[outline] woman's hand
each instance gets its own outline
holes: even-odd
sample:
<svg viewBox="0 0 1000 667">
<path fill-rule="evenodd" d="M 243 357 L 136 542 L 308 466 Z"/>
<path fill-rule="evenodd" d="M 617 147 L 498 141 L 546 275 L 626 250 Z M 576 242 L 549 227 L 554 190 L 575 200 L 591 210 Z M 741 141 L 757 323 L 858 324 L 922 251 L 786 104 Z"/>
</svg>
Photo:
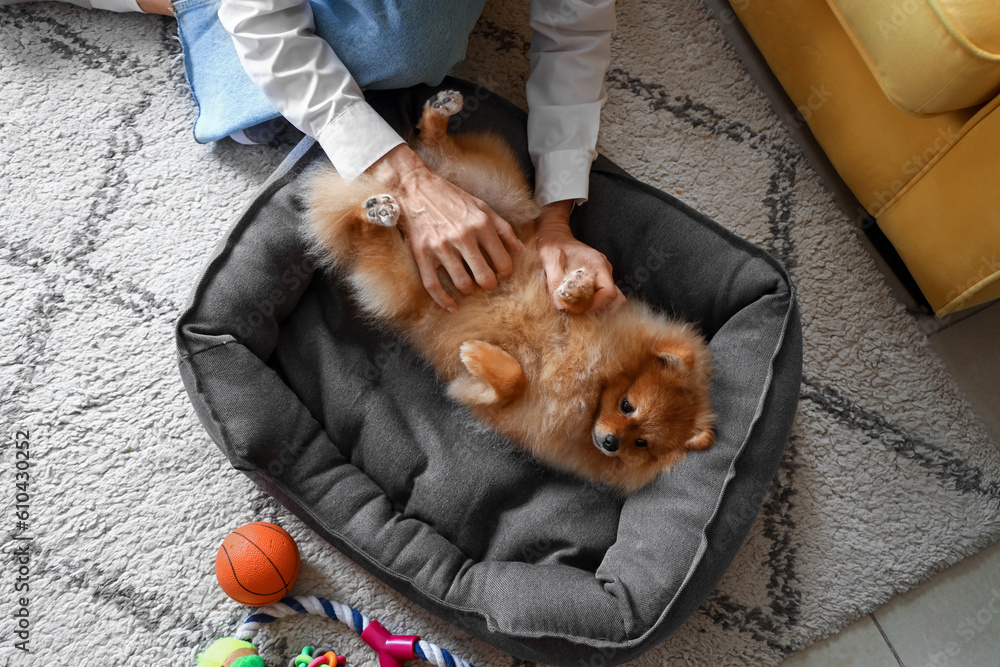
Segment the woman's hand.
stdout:
<svg viewBox="0 0 1000 667">
<path fill-rule="evenodd" d="M 615 284 L 612 277 L 612 268 L 605 255 L 574 238 L 569 226 L 569 218 L 573 203 L 570 199 L 551 203 L 545 207 L 539 219 L 537 236 L 540 256 L 546 278 L 547 288 L 555 308 L 560 307 L 553 294 L 562 282 L 568 268 L 586 267 L 594 274 L 596 291 L 591 310 L 596 311 L 606 308 L 617 308 L 626 302 L 625 296 Z"/>
<path fill-rule="evenodd" d="M 519 250 L 523 247 L 509 223 L 496 214 L 485 202 L 467 193 L 434 173 L 413 150 L 404 144 L 397 146 L 370 167 L 368 172 L 383 184 L 390 188 L 400 205 L 401 213 L 400 223 L 404 229 L 425 289 L 438 304 L 452 312 L 457 309 L 457 301 L 442 287 L 437 268 L 442 267 L 460 293 L 469 294 L 478 286 L 491 291 L 512 272 L 513 264 L 509 251 Z"/>
</svg>

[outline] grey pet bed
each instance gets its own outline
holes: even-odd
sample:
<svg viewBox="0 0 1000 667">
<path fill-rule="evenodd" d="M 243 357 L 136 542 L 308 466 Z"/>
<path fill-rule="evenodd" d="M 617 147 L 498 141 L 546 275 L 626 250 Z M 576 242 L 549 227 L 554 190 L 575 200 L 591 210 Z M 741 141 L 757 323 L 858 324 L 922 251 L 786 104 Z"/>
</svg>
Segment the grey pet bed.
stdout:
<svg viewBox="0 0 1000 667">
<path fill-rule="evenodd" d="M 541 466 L 477 424 L 463 407 L 447 399 L 433 371 L 401 345 L 361 320 L 336 277 L 316 273 L 303 245 L 303 169 L 325 158 L 318 144 L 306 139 L 295 148 L 219 245 L 176 329 L 181 374 L 199 418 L 230 461 L 332 544 L 383 581 L 443 619 L 517 657 L 558 665 L 577 665 L 599 655 L 606 665 L 638 657 L 678 628 L 712 590 L 744 540 L 782 455 L 796 407 L 801 369 L 801 337 L 793 287 L 782 267 L 769 255 L 666 194 L 637 182 L 603 157 L 593 165 L 589 202 L 573 213 L 574 233 L 608 255 L 623 285 L 664 310 L 697 323 L 710 341 L 717 369 L 712 395 L 718 418 L 716 447 L 693 455 L 623 503 L 604 490 Z M 452 119 L 455 132 L 486 126 L 504 134 L 521 153 L 528 171 L 524 114 L 504 99 L 451 78 L 441 86 L 465 92 L 467 109 Z M 370 102 L 406 136 L 431 88 L 369 94 Z"/>
</svg>

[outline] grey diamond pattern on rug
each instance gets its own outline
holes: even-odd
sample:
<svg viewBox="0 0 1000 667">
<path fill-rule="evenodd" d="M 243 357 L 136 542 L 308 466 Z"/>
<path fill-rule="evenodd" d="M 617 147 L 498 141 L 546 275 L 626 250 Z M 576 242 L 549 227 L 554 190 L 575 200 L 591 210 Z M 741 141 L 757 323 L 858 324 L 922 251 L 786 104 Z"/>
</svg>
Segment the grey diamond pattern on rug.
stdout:
<svg viewBox="0 0 1000 667">
<path fill-rule="evenodd" d="M 230 466 L 196 420 L 177 374 L 172 327 L 210 250 L 296 139 L 289 134 L 269 146 L 197 145 L 190 134 L 196 110 L 185 82 L 173 22 L 159 17 L 88 12 L 53 2 L 0 7 L 0 222 L 0 328 L 5 340 L 0 371 L 4 507 L 13 505 L 12 442 L 18 428 L 31 433 L 31 656 L 12 647 L 14 587 L 9 572 L 0 586 L 0 665 L 35 665 L 42 655 L 66 652 L 94 665 L 194 665 L 197 653 L 215 638 L 230 634 L 247 611 L 224 596 L 213 579 L 214 551 L 228 530 L 248 520 L 273 520 L 289 529 L 302 550 L 303 568 L 296 592 L 334 597 L 485 666 L 527 666 L 438 620 L 349 562 Z M 750 536 L 715 592 L 678 632 L 632 665 L 772 665 L 1000 537 L 1000 455 L 914 321 L 894 299 L 852 229 L 698 0 L 620 2 L 599 150 L 639 178 L 669 192 L 773 253 L 789 269 L 799 290 L 805 345 L 805 373 L 794 434 Z M 528 46 L 527 1 L 489 3 L 457 72 L 523 105 Z M 347 630 L 317 619 L 295 619 L 262 636 L 271 665 L 282 665 L 305 644 L 333 643 L 357 666 L 375 665 L 370 653 Z M 4 510 L 3 554 L 15 548 L 13 516 Z M 615 656 L 595 654 L 592 665 L 613 664 Z"/>
</svg>

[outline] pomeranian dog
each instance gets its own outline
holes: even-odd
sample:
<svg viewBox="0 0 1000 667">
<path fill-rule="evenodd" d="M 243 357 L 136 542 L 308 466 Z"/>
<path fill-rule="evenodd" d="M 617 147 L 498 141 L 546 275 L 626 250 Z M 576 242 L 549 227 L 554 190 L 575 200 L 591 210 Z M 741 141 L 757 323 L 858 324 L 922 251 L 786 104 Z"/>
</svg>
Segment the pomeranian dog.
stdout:
<svg viewBox="0 0 1000 667">
<path fill-rule="evenodd" d="M 462 109 L 463 98 L 457 91 L 442 91 L 426 102 L 418 127 L 420 140 L 412 146 L 435 172 L 484 201 L 513 226 L 525 249 L 512 255 L 513 273 L 494 290 L 463 295 L 448 282 L 460 307 L 451 314 L 436 304 L 425 290 L 405 238 L 396 224 L 401 212 L 393 194 L 365 175 L 346 183 L 331 169 L 322 170 L 311 180 L 310 231 L 320 261 L 342 274 L 362 311 L 405 339 L 434 366 L 447 385 L 449 395 L 466 405 L 482 421 L 547 464 L 614 488 L 626 496 L 644 486 L 693 451 L 707 449 L 714 441 L 709 385 L 712 369 L 708 347 L 690 325 L 675 322 L 634 300 L 612 311 L 588 312 L 594 296 L 594 277 L 585 269 L 570 270 L 555 295 L 562 309 L 552 306 L 536 246 L 535 223 L 541 211 L 509 144 L 492 133 L 447 134 L 447 119 Z"/>
</svg>

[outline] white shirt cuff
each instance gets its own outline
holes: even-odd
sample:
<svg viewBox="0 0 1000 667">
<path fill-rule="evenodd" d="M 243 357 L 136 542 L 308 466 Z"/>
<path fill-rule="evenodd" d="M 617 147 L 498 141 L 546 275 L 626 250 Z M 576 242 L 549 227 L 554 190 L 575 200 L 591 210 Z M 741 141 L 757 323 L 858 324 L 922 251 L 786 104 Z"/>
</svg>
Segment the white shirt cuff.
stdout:
<svg viewBox="0 0 1000 667">
<path fill-rule="evenodd" d="M 338 173 L 346 180 L 353 180 L 393 148 L 405 142 L 397 133 L 369 104 L 361 102 L 351 106 L 338 115 L 325 127 L 318 132 L 316 138 L 332 162 Z"/>
<path fill-rule="evenodd" d="M 543 206 L 556 201 L 571 199 L 578 205 L 586 202 L 589 194 L 589 178 L 591 165 L 596 155 L 587 149 L 576 149 L 550 152 L 540 156 L 535 166 L 535 197 L 539 204 Z"/>
<path fill-rule="evenodd" d="M 137 0 L 91 0 L 91 7 L 95 9 L 116 12 L 143 12 L 138 5 Z"/>
</svg>

